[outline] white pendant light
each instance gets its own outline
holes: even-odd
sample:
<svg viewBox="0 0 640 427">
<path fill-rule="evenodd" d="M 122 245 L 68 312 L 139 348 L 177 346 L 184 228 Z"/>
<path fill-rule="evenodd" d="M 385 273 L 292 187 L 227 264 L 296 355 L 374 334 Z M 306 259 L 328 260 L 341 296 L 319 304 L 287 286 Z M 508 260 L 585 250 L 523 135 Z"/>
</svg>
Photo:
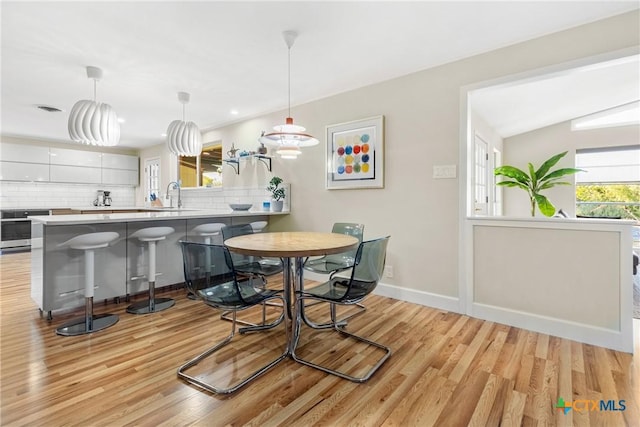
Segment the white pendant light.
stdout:
<svg viewBox="0 0 640 427">
<path fill-rule="evenodd" d="M 175 120 L 171 122 L 166 133 L 167 135 L 166 139 L 168 148 L 172 153 L 178 156 L 196 157 L 200 155 L 202 151 L 202 144 L 200 131 L 195 123 L 190 121 L 188 122 L 185 121 L 185 105 L 189 102 L 190 98 L 189 93 L 183 92 L 178 92 L 178 99 L 183 105 L 183 120 Z"/>
<path fill-rule="evenodd" d="M 118 144 L 120 137 L 120 127 L 117 116 L 115 112 L 110 105 L 96 101 L 96 91 L 97 83 L 102 77 L 102 71 L 99 67 L 88 66 L 86 69 L 88 78 L 94 79 L 94 100 L 79 100 L 72 108 L 68 122 L 68 129 L 70 137 L 73 141 L 85 144 L 100 146 L 114 146 Z"/>
<path fill-rule="evenodd" d="M 288 49 L 288 116 L 284 124 L 273 127 L 275 131 L 261 136 L 258 141 L 266 145 L 277 147 L 276 153 L 285 159 L 295 159 L 301 152 L 299 147 L 307 147 L 316 145 L 320 142 L 311 135 L 304 133 L 306 129 L 302 126 L 294 125 L 291 115 L 291 66 L 290 55 L 291 49 L 298 34 L 294 31 L 284 31 L 283 36 Z"/>
</svg>

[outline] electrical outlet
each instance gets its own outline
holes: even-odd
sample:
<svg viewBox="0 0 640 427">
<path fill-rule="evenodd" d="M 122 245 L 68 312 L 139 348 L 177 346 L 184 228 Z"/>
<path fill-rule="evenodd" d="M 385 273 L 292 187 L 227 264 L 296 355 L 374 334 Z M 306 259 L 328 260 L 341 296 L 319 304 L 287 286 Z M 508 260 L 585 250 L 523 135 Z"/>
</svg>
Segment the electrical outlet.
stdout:
<svg viewBox="0 0 640 427">
<path fill-rule="evenodd" d="M 384 268 L 384 276 L 388 278 L 393 278 L 393 267 L 389 265 L 386 265 Z"/>
</svg>

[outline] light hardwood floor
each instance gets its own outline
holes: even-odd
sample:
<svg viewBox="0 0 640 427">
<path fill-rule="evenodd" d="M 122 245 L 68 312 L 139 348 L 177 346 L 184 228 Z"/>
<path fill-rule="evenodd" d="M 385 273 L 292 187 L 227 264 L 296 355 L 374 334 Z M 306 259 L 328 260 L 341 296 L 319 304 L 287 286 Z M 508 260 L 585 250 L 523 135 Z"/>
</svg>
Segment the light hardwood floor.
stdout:
<svg viewBox="0 0 640 427">
<path fill-rule="evenodd" d="M 176 368 L 229 333 L 230 323 L 220 320 L 218 311 L 186 298 L 184 289 L 163 293 L 176 299 L 176 306 L 160 313 L 138 316 L 125 313 L 126 303 L 96 304 L 96 312 L 115 312 L 121 316 L 117 325 L 95 334 L 76 337 L 58 337 L 53 329 L 80 312 L 58 315 L 48 324 L 29 297 L 29 253 L 0 255 L 1 365 L 1 426 L 86 426 L 157 425 L 350 426 L 414 426 L 521 425 L 640 426 L 640 339 L 636 336 L 635 356 L 378 296 L 366 299 L 367 311 L 350 322 L 348 329 L 393 347 L 393 355 L 368 383 L 356 384 L 286 360 L 236 394 L 221 396 L 206 393 L 176 378 Z M 235 336 L 233 346 L 212 359 L 220 368 L 213 374 L 210 363 L 197 368 L 203 377 L 223 383 L 237 377 L 257 363 L 280 352 L 285 333 L 281 327 L 270 332 Z M 344 345 L 334 334 L 304 329 L 300 345 L 302 354 L 317 361 L 355 367 L 378 355 L 355 345 Z M 626 411 L 559 411 L 555 407 L 559 397 L 565 400 L 625 400 Z M 325 307 L 315 306 L 314 317 L 329 311 Z"/>
</svg>

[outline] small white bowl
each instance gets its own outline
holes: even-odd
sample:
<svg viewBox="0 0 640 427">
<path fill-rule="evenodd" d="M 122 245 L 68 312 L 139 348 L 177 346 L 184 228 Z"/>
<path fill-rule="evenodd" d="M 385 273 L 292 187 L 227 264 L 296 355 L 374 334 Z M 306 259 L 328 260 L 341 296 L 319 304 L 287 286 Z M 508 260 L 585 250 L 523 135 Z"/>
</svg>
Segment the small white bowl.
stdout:
<svg viewBox="0 0 640 427">
<path fill-rule="evenodd" d="M 229 204 L 232 210 L 237 211 L 248 211 L 252 206 L 252 204 Z"/>
</svg>

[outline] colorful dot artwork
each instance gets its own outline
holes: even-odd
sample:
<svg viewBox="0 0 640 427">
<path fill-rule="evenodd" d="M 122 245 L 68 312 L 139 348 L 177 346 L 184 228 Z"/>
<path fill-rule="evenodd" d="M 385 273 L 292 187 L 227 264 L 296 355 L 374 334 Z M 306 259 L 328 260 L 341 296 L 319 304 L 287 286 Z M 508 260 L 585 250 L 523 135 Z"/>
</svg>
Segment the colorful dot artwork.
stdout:
<svg viewBox="0 0 640 427">
<path fill-rule="evenodd" d="M 336 135 L 334 139 L 334 161 L 335 179 L 362 179 L 373 178 L 372 158 L 371 154 L 373 149 L 371 145 L 369 133 L 351 132 L 339 135 Z"/>
</svg>

